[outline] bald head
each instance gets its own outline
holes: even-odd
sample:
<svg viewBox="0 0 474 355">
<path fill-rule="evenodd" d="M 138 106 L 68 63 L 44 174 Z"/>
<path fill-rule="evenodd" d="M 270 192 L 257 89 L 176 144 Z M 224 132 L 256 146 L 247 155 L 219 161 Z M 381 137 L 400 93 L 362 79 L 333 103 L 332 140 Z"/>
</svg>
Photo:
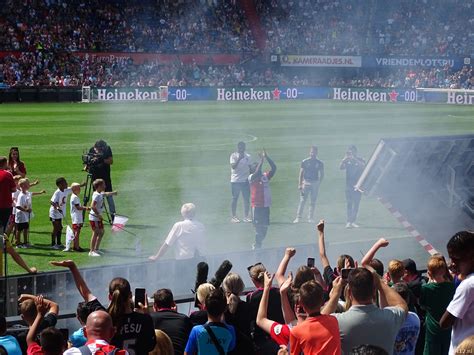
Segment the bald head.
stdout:
<svg viewBox="0 0 474 355">
<path fill-rule="evenodd" d="M 111 316 L 107 312 L 103 311 L 95 311 L 88 316 L 86 324 L 86 335 L 88 340 L 95 339 L 101 339 L 110 342 L 115 332 Z"/>
</svg>

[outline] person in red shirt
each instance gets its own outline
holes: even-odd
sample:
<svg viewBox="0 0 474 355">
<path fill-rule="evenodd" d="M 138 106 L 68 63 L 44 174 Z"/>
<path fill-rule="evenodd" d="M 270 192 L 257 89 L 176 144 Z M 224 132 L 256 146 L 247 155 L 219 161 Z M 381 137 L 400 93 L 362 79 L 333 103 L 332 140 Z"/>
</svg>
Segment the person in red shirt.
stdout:
<svg viewBox="0 0 474 355">
<path fill-rule="evenodd" d="M 36 335 L 46 313 L 50 307 L 49 303 L 44 302 L 42 295 L 35 297 L 34 301 L 36 306 L 37 314 L 34 321 L 29 330 L 26 338 L 27 346 L 27 355 L 61 355 L 66 348 L 66 343 L 60 330 L 53 327 L 49 327 L 43 330 L 40 335 L 40 346 L 36 341 Z"/>
<path fill-rule="evenodd" d="M 341 355 L 341 345 L 338 322 L 334 316 L 326 315 L 322 315 L 320 311 L 323 301 L 323 296 L 324 292 L 321 286 L 314 281 L 307 281 L 301 287 L 299 291 L 299 302 L 308 316 L 306 320 L 291 329 L 290 338 L 290 350 L 292 355 L 298 355 L 302 352 L 307 354 Z"/>
<path fill-rule="evenodd" d="M 3 234 L 8 224 L 9 220 L 12 210 L 12 193 L 16 191 L 16 185 L 13 179 L 12 174 L 8 171 L 7 158 L 3 156 L 0 156 L 0 234 Z"/>
<path fill-rule="evenodd" d="M 271 191 L 269 183 L 276 171 L 276 166 L 272 159 L 270 159 L 264 149 L 260 155 L 261 160 L 257 165 L 251 167 L 252 172 L 249 177 L 251 193 L 251 203 L 253 210 L 253 222 L 256 234 L 255 239 L 255 243 L 253 244 L 252 249 L 260 249 L 267 232 L 270 221 Z M 271 170 L 262 173 L 262 167 L 265 160 L 269 163 Z"/>
</svg>

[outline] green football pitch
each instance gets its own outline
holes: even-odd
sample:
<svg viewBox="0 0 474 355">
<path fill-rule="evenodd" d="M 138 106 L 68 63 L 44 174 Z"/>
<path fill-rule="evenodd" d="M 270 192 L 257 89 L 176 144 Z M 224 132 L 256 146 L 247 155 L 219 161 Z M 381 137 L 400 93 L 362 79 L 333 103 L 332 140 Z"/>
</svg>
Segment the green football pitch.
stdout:
<svg viewBox="0 0 474 355">
<path fill-rule="evenodd" d="M 254 238 L 252 224 L 230 224 L 230 176 L 229 155 L 235 150 L 237 141 L 247 141 L 247 151 L 254 157 L 264 147 L 277 164 L 278 170 L 271 184 L 273 199 L 271 211 L 271 225 L 263 247 L 277 247 L 312 243 L 315 239 L 314 226 L 307 223 L 292 225 L 299 197 L 297 183 L 300 161 L 308 155 L 310 144 L 318 145 L 320 158 L 325 164 L 325 178 L 321 185 L 315 217 L 326 219 L 328 247 L 334 249 L 350 249 L 357 255 L 367 250 L 380 235 L 391 240 L 393 248 L 383 252 L 382 257 L 403 257 L 426 258 L 427 254 L 418 244 L 374 198 L 363 198 L 358 221 L 362 228 L 345 230 L 344 172 L 338 166 L 349 144 L 356 144 L 361 156 L 368 160 L 380 138 L 463 134 L 474 132 L 473 109 L 469 107 L 442 105 L 346 103 L 326 101 L 284 101 L 263 103 L 221 103 L 213 102 L 191 103 L 43 104 L 0 104 L 0 153 L 6 155 L 11 146 L 18 146 L 30 179 L 39 179 L 41 183 L 30 191 L 46 190 L 48 194 L 34 197 L 33 206 L 35 216 L 31 223 L 30 241 L 34 244 L 34 248 L 18 250 L 28 263 L 43 271 L 49 270 L 48 260 L 72 257 L 80 266 L 141 262 L 154 252 L 165 238 L 173 223 L 180 219 L 179 209 L 183 202 L 194 202 L 197 207 L 197 218 L 206 225 L 207 241 L 204 249 L 207 254 L 224 254 L 231 251 L 249 251 Z M 55 189 L 55 179 L 63 175 L 69 183 L 85 181 L 86 175 L 82 171 L 81 154 L 98 139 L 106 140 L 113 150 L 112 182 L 119 194 L 115 199 L 118 213 L 129 217 L 128 232 L 113 234 L 108 227 L 102 245 L 109 252 L 102 258 L 90 258 L 84 253 L 54 251 L 49 248 L 51 227 L 48 217 L 49 200 Z M 91 233 L 86 224 L 81 236 L 81 246 L 87 249 Z M 23 273 L 22 269 L 9 262 L 9 273 Z M 135 246 L 138 239 L 142 250 L 137 253 Z M 239 199 L 238 211 L 242 217 L 242 205 Z M 173 257 L 170 250 L 165 257 Z"/>
</svg>

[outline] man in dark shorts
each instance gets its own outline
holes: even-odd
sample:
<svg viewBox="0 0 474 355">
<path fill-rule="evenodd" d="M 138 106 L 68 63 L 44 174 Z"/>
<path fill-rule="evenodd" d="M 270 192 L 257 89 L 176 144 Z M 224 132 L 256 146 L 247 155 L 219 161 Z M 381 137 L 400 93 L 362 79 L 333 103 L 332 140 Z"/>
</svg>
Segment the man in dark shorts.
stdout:
<svg viewBox="0 0 474 355">
<path fill-rule="evenodd" d="M 296 218 L 292 223 L 300 223 L 307 198 L 310 196 L 310 205 L 308 217 L 308 223 L 314 223 L 314 215 L 315 207 L 320 185 L 324 177 L 324 164 L 321 160 L 317 159 L 318 150 L 316 146 L 311 146 L 310 152 L 310 156 L 302 161 L 300 171 L 298 184 L 298 188 L 300 192 L 300 201 L 298 206 Z"/>
<path fill-rule="evenodd" d="M 276 166 L 272 159 L 268 157 L 264 149 L 260 156 L 261 157 L 260 161 L 255 168 L 252 167 L 253 172 L 249 177 L 251 193 L 251 200 L 253 211 L 253 222 L 256 234 L 255 238 L 255 242 L 252 247 L 252 249 L 258 249 L 262 247 L 262 242 L 266 236 L 270 220 L 271 192 L 269 183 L 276 171 Z M 268 171 L 262 173 L 262 165 L 266 159 L 269 164 L 271 169 Z"/>
<path fill-rule="evenodd" d="M 103 179 L 106 185 L 105 192 L 112 192 L 111 171 L 111 166 L 113 163 L 113 158 L 112 151 L 109 145 L 103 140 L 98 140 L 94 145 L 89 151 L 89 154 L 98 157 L 96 161 L 88 167 L 88 170 L 91 175 L 93 182 L 97 179 Z M 116 212 L 114 200 L 112 195 L 108 195 L 107 198 L 108 205 L 110 214 L 112 218 L 112 220 Z"/>
<path fill-rule="evenodd" d="M 347 204 L 347 219 L 346 228 L 357 228 L 360 226 L 355 223 L 358 213 L 361 196 L 361 192 L 355 189 L 355 185 L 363 172 L 365 165 L 365 161 L 361 158 L 357 156 L 357 148 L 352 144 L 348 149 L 345 156 L 340 165 L 340 170 L 346 170 L 346 187 L 345 192 Z"/>
<path fill-rule="evenodd" d="M 4 233 L 7 227 L 12 211 L 12 193 L 16 191 L 16 185 L 13 179 L 12 175 L 8 170 L 7 158 L 3 156 L 0 156 L 0 234 Z"/>
</svg>

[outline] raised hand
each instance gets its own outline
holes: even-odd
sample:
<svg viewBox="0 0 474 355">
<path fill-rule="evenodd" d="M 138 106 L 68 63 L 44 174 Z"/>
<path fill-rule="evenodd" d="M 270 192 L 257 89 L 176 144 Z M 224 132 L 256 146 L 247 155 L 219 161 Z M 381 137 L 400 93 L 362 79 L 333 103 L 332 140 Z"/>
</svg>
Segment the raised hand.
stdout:
<svg viewBox="0 0 474 355">
<path fill-rule="evenodd" d="M 324 229 L 325 223 L 324 219 L 321 219 L 317 225 L 317 230 L 322 233 L 324 232 Z"/>
</svg>

